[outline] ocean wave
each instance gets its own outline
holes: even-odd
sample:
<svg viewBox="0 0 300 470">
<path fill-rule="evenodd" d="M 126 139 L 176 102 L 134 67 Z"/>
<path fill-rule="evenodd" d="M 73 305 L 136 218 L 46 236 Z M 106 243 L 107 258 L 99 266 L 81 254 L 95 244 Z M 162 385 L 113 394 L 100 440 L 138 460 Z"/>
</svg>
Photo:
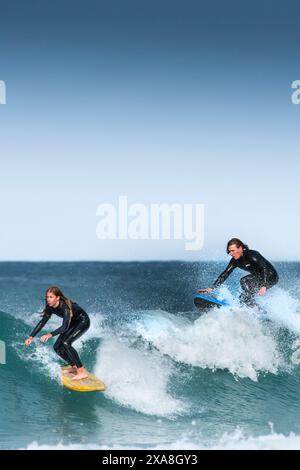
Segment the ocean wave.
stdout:
<svg viewBox="0 0 300 470">
<path fill-rule="evenodd" d="M 168 313 L 158 312 L 145 313 L 144 317 L 133 324 L 132 328 L 136 335 L 142 336 L 144 340 L 154 345 L 162 354 L 166 354 L 175 360 L 196 367 L 213 369 L 226 369 L 235 376 L 242 378 L 247 377 L 256 381 L 260 372 L 278 374 L 279 368 L 283 366 L 283 359 L 277 346 L 276 340 L 265 325 L 258 318 L 244 310 L 236 308 L 224 308 L 213 310 L 202 316 L 193 323 L 189 321 L 184 322 L 182 319 Z"/>
<path fill-rule="evenodd" d="M 97 361 L 95 369 L 97 375 L 104 378 L 107 388 L 107 396 L 121 405 L 149 415 L 167 416 L 184 413 L 186 408 L 183 402 L 173 397 L 168 389 L 168 383 L 173 370 L 170 363 L 154 351 L 141 351 L 130 347 L 116 338 L 115 337 L 105 339 L 98 351 Z"/>
<path fill-rule="evenodd" d="M 34 441 L 27 446 L 27 450 L 108 450 L 189 450 L 300 450 L 300 435 L 291 432 L 287 435 L 273 432 L 256 436 L 245 436 L 242 430 L 238 429 L 231 433 L 224 433 L 221 438 L 214 442 L 195 439 L 183 435 L 182 437 L 170 444 L 161 444 L 154 446 L 124 446 L 116 445 L 110 446 L 102 445 L 98 445 L 94 443 L 88 444 L 72 444 L 64 445 L 62 442 L 55 445 L 39 445 L 37 441 Z"/>
</svg>

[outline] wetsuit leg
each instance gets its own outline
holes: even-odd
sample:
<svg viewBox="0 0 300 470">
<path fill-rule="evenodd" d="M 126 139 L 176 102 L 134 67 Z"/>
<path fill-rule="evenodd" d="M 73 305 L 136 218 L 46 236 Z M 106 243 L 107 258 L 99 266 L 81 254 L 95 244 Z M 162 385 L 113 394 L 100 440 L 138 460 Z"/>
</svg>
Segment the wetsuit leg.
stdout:
<svg viewBox="0 0 300 470">
<path fill-rule="evenodd" d="M 256 294 L 257 294 L 260 287 L 261 283 L 260 279 L 256 276 L 252 274 L 250 274 L 240 279 L 240 284 L 242 288 L 242 292 L 239 297 L 240 302 L 248 306 L 254 306 L 255 304 L 255 300 L 254 298 Z"/>
<path fill-rule="evenodd" d="M 66 350 L 64 348 L 62 338 L 63 340 L 64 334 L 59 336 L 53 347 L 56 353 L 69 365 L 74 366 L 75 364 L 76 363 L 72 362 L 72 358 L 68 355 Z"/>
<path fill-rule="evenodd" d="M 262 284 L 262 280 L 252 274 L 244 277 L 240 279 L 240 283 L 242 288 L 242 292 L 239 297 L 241 303 L 245 304 L 249 306 L 253 306 L 256 305 L 255 300 L 255 296 L 258 292 Z M 265 288 L 266 287 L 268 289 L 274 286 L 278 281 L 278 277 L 277 273 L 272 273 L 268 276 Z"/>
<path fill-rule="evenodd" d="M 62 340 L 62 344 L 64 351 L 70 359 L 70 365 L 74 365 L 78 368 L 83 367 L 79 357 L 77 351 L 73 348 L 72 343 L 80 337 L 87 331 L 90 326 L 90 321 L 88 316 L 82 318 L 73 325 L 71 324 L 69 329 L 64 334 Z"/>
</svg>

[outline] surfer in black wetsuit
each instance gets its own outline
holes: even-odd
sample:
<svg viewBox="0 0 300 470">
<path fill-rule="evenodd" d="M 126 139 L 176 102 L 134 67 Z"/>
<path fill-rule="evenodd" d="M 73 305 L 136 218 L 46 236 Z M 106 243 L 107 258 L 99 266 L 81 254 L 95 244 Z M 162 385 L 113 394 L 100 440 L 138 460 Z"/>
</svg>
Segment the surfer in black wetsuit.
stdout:
<svg viewBox="0 0 300 470">
<path fill-rule="evenodd" d="M 239 298 L 241 303 L 251 306 L 255 305 L 255 301 L 254 298 L 256 294 L 260 295 L 264 295 L 268 289 L 274 286 L 278 281 L 278 275 L 273 265 L 258 252 L 254 250 L 250 250 L 242 241 L 236 238 L 232 238 L 227 245 L 227 252 L 232 258 L 224 271 L 219 276 L 213 284 L 211 288 L 201 289 L 197 292 L 211 292 L 222 284 L 232 272 L 235 268 L 239 268 L 249 272 L 250 274 L 241 278 L 240 283 L 242 288 L 242 292 Z"/>
<path fill-rule="evenodd" d="M 59 334 L 59 336 L 54 345 L 54 351 L 68 364 L 64 371 L 66 373 L 74 373 L 73 380 L 80 380 L 88 377 L 87 371 L 83 366 L 78 355 L 77 351 L 73 348 L 72 343 L 85 333 L 88 329 L 90 325 L 90 320 L 88 315 L 79 305 L 65 297 L 58 287 L 49 287 L 46 292 L 46 305 L 42 315 L 42 318 L 25 341 L 26 346 L 30 345 L 34 337 L 44 326 L 53 314 L 57 315 L 63 319 L 62 325 L 51 333 L 41 336 L 40 340 L 45 343 L 51 338 Z"/>
</svg>

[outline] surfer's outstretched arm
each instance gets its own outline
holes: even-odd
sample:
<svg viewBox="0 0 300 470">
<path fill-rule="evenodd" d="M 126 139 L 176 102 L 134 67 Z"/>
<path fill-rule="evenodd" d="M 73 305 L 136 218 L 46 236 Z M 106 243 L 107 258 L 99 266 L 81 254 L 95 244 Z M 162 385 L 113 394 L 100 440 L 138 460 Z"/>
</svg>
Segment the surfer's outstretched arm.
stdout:
<svg viewBox="0 0 300 470">
<path fill-rule="evenodd" d="M 200 289 L 196 292 L 211 292 L 218 288 L 224 282 L 236 267 L 236 266 L 233 259 L 231 259 L 226 268 L 215 281 L 212 286 L 213 287 L 209 287 L 206 289 Z"/>
<path fill-rule="evenodd" d="M 44 326 L 47 323 L 51 316 L 52 315 L 45 311 L 42 317 L 42 318 L 36 326 L 32 331 L 27 339 L 26 338 L 25 345 L 28 346 L 29 346 L 34 338 Z"/>
<path fill-rule="evenodd" d="M 213 284 L 212 287 L 213 290 L 217 288 L 224 283 L 224 282 L 236 267 L 232 258 L 224 271 L 220 274 Z"/>
<path fill-rule="evenodd" d="M 47 313 L 44 313 L 43 317 L 33 330 L 30 335 L 31 338 L 35 337 L 48 321 L 50 318 L 52 316 Z"/>
<path fill-rule="evenodd" d="M 196 292 L 206 292 L 210 293 L 214 291 L 213 290 L 217 289 L 220 285 L 224 283 L 224 282 L 231 273 L 235 268 L 234 260 L 232 259 L 229 263 L 225 270 L 220 274 L 213 284 L 211 288 L 200 289 Z"/>
</svg>

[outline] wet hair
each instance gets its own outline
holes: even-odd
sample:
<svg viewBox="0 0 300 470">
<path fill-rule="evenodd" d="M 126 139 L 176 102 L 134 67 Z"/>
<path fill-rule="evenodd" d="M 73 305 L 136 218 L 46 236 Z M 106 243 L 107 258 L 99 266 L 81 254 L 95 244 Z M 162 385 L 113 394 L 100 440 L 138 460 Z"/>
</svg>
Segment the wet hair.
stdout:
<svg viewBox="0 0 300 470">
<path fill-rule="evenodd" d="M 240 239 L 236 238 L 232 238 L 232 239 L 228 241 L 227 246 L 227 252 L 229 255 L 229 247 L 232 245 L 236 245 L 239 249 L 241 246 L 244 250 L 247 249 L 248 249 L 248 245 L 244 244 Z"/>
<path fill-rule="evenodd" d="M 72 308 L 72 301 L 66 297 L 60 289 L 56 286 L 51 286 L 46 290 L 45 297 L 45 306 L 44 313 L 48 305 L 46 297 L 49 292 L 55 295 L 60 297 L 60 302 L 64 302 L 67 306 L 69 309 L 69 320 L 71 321 L 73 315 Z"/>
</svg>

